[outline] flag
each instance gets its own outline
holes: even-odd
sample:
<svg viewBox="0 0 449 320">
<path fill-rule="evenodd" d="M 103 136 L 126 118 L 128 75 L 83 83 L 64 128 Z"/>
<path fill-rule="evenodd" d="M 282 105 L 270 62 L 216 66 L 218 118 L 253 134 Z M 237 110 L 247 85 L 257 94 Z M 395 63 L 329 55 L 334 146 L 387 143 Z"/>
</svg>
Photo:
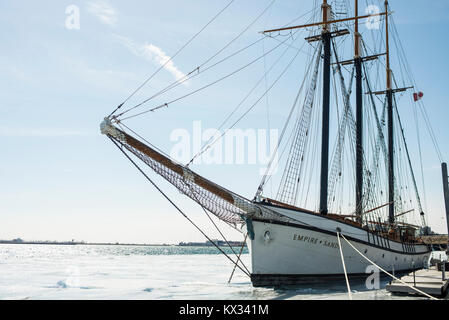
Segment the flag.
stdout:
<svg viewBox="0 0 449 320">
<path fill-rule="evenodd" d="M 422 92 L 418 92 L 413 94 L 414 100 L 416 102 L 421 99 L 422 99 L 423 95 L 423 94 Z"/>
</svg>

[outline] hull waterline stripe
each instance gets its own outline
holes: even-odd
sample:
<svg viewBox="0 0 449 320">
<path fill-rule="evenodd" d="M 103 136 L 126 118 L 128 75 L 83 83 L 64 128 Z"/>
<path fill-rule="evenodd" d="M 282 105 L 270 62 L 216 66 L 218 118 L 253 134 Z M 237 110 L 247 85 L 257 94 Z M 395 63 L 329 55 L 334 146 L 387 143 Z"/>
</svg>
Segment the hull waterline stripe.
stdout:
<svg viewBox="0 0 449 320">
<path fill-rule="evenodd" d="M 295 212 L 299 212 L 310 215 L 317 216 L 317 214 L 315 213 L 305 211 L 296 209 L 287 208 L 270 203 L 261 203 L 261 205 L 265 206 L 278 208 Z M 320 215 L 320 218 L 322 218 L 330 220 L 334 222 L 336 222 L 361 230 L 370 232 L 369 231 L 363 228 L 348 223 L 344 221 L 336 221 L 335 219 L 328 217 L 325 215 Z M 379 236 L 375 233 L 371 233 L 373 237 L 373 238 L 377 238 L 377 243 L 379 247 L 383 247 L 380 244 Z M 391 240 L 392 242 L 400 244 L 403 244 L 403 242 L 399 242 L 394 240 Z"/>
<path fill-rule="evenodd" d="M 313 231 L 330 235 L 337 236 L 338 233 L 314 227 L 308 226 L 289 223 L 290 222 L 272 221 L 268 221 L 260 219 L 254 218 L 251 220 L 258 222 L 272 224 L 282 225 L 296 228 L 300 229 L 304 229 Z M 393 249 L 385 248 L 379 245 L 374 244 L 352 237 L 347 237 L 352 241 L 367 245 L 376 248 L 395 253 L 405 255 L 403 254 L 410 255 L 421 255 L 429 253 L 430 251 L 428 247 L 428 251 L 417 253 L 409 253 L 398 251 Z M 424 246 L 426 245 L 421 245 Z"/>
</svg>

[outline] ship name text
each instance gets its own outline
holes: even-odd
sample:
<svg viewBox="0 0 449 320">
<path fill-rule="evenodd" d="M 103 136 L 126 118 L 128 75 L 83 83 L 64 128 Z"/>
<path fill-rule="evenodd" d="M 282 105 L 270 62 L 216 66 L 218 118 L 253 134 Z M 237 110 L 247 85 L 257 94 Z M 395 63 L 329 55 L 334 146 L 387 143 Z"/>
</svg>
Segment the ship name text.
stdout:
<svg viewBox="0 0 449 320">
<path fill-rule="evenodd" d="M 293 236 L 293 240 L 296 241 L 301 241 L 306 242 L 312 244 L 319 244 L 328 247 L 336 249 L 338 249 L 338 243 L 329 241 L 307 236 L 300 235 L 298 234 L 294 234 Z"/>
</svg>

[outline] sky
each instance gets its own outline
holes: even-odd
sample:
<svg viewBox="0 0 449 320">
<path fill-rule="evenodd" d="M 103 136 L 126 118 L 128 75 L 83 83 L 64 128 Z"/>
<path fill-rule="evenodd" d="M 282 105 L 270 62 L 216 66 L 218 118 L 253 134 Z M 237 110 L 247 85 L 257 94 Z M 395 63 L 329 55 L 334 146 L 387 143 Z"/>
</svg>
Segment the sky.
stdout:
<svg viewBox="0 0 449 320">
<path fill-rule="evenodd" d="M 229 2 L 222 0 L 119 1 L 115 0 L 65 1 L 19 1 L 5 0 L 0 3 L 0 112 L 0 138 L 2 142 L 0 157 L 0 239 L 22 238 L 28 240 L 69 240 L 97 242 L 174 243 L 182 241 L 204 241 L 203 237 L 140 175 L 99 130 L 99 123 L 195 34 Z M 391 4 L 398 30 L 419 90 L 424 92 L 424 100 L 444 161 L 449 155 L 447 121 L 449 117 L 447 81 L 449 45 L 446 32 L 449 26 L 449 5 L 446 0 L 426 2 L 415 0 L 391 0 Z M 126 122 L 167 153 L 176 145 L 178 134 L 187 132 L 193 134 L 199 122 L 202 129 L 215 128 L 248 92 L 274 58 L 268 57 L 248 67 L 244 75 L 237 75 L 173 105 Z M 270 4 L 267 0 L 235 0 L 226 10 L 129 101 L 129 107 L 192 71 L 237 35 Z M 273 91 L 236 127 L 243 130 L 280 129 L 293 101 L 306 65 L 309 52 L 305 49 Z M 425 205 L 430 226 L 437 232 L 447 232 L 443 204 L 440 163 L 422 122 L 422 149 L 425 178 Z M 241 164 L 194 164 L 195 170 L 212 180 L 248 198 L 252 198 L 260 181 L 262 164 L 245 162 Z M 225 56 L 260 38 L 259 32 L 267 28 L 282 26 L 311 10 L 311 0 L 277 0 L 264 15 L 219 57 Z M 149 106 L 157 106 L 199 88 L 247 63 L 279 43 L 273 39 L 267 39 L 201 77 L 193 78 L 151 102 Z M 201 209 L 153 173 L 152 178 L 213 238 L 219 238 Z M 406 131 L 410 132 L 411 146 L 415 146 L 416 134 L 409 110 L 404 110 Z M 220 224 L 226 235 L 233 240 L 241 240 L 240 234 Z M 283 69 L 281 65 L 265 81 L 269 85 Z M 417 155 L 416 151 L 411 155 L 416 165 Z"/>
</svg>

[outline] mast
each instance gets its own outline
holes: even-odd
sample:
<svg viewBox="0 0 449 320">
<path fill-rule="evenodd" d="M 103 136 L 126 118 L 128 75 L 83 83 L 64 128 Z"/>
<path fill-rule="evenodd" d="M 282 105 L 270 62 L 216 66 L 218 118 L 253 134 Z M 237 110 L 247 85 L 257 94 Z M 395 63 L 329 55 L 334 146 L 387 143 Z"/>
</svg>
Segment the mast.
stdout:
<svg viewBox="0 0 449 320">
<path fill-rule="evenodd" d="M 386 80 L 387 88 L 386 92 L 388 116 L 388 174 L 389 204 L 389 223 L 393 224 L 395 220 L 394 185 L 394 137 L 393 114 L 393 92 L 391 84 L 390 52 L 389 49 L 389 36 L 388 13 L 385 17 L 386 33 Z M 385 0 L 385 12 L 388 12 L 388 0 Z"/>
<path fill-rule="evenodd" d="M 362 205 L 363 197 L 363 103 L 362 92 L 363 88 L 362 83 L 362 58 L 360 54 L 360 46 L 361 36 L 359 32 L 359 19 L 356 18 L 355 23 L 355 32 L 354 36 L 355 46 L 354 62 L 356 74 L 356 211 L 357 221 L 361 222 L 362 211 L 363 207 Z M 358 0 L 355 0 L 355 18 L 358 17 Z"/>
<path fill-rule="evenodd" d="M 330 101 L 331 45 L 331 38 L 349 34 L 348 29 L 331 31 L 329 25 L 336 23 L 341 22 L 365 19 L 370 17 L 387 15 L 387 12 L 370 15 L 359 16 L 334 20 L 330 19 L 330 6 L 327 0 L 323 0 L 322 9 L 322 21 L 314 23 L 273 29 L 263 31 L 262 34 L 318 26 L 322 26 L 322 31 L 320 36 L 317 35 L 306 38 L 308 42 L 322 41 L 324 50 L 323 59 L 323 98 L 322 131 L 321 158 L 320 197 L 319 212 L 325 216 L 328 211 L 328 187 L 329 165 L 329 127 Z M 356 54 L 360 59 L 358 85 L 358 97 L 360 110 L 362 107 L 362 62 L 364 61 L 377 59 L 381 54 L 368 57 L 360 58 L 360 35 L 357 31 L 356 35 L 357 39 L 356 44 Z M 358 139 L 360 147 L 359 158 L 361 159 L 359 162 L 359 181 L 356 186 L 362 191 L 363 185 L 363 148 L 361 145 L 363 136 L 361 135 L 363 127 L 362 128 L 363 117 L 357 121 L 360 126 L 358 131 L 360 134 Z M 360 198 L 357 203 L 361 204 L 362 192 L 357 192 Z M 354 62 L 351 59 L 350 62 L 344 61 L 339 64 L 350 64 Z M 358 205 L 359 210 L 362 210 L 361 205 Z M 261 192 L 259 187 L 257 195 Z M 357 115 L 362 116 L 361 111 Z"/>
<path fill-rule="evenodd" d="M 331 35 L 329 31 L 329 26 L 328 24 L 330 7 L 327 2 L 327 0 L 323 0 L 322 8 L 323 14 L 323 20 L 324 24 L 322 34 L 322 38 L 324 51 L 323 76 L 323 93 L 322 128 L 321 164 L 320 198 L 320 213 L 324 215 L 328 214 L 328 173 L 329 151 L 329 125 L 330 103 L 330 72 L 331 44 Z"/>
</svg>

